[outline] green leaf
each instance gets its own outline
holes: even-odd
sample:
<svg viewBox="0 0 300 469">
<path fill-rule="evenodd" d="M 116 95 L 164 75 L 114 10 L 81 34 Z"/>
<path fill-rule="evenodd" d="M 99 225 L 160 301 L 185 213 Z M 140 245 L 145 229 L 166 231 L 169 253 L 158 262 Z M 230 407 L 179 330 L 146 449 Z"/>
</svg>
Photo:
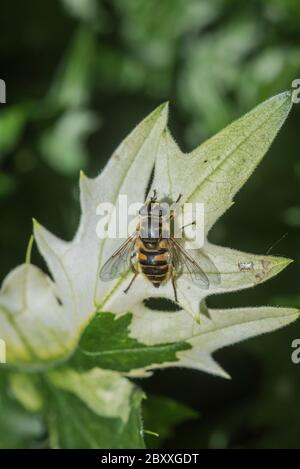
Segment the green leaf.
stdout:
<svg viewBox="0 0 300 469">
<path fill-rule="evenodd" d="M 175 431 L 176 426 L 188 420 L 198 418 L 198 413 L 186 405 L 173 399 L 163 396 L 149 395 L 143 404 L 143 415 L 145 432 L 146 436 L 148 430 L 159 435 L 157 437 L 149 435 L 146 439 L 148 444 L 147 447 L 161 447 L 165 439 L 172 437 Z"/>
<path fill-rule="evenodd" d="M 44 433 L 44 427 L 42 424 L 40 417 L 30 412 L 25 411 L 11 392 L 8 382 L 6 373 L 2 370 L 0 374 L 0 432 L 1 436 L 0 441 L 0 449 L 33 448 L 39 446 Z"/>
<path fill-rule="evenodd" d="M 97 367 L 125 372 L 133 369 L 137 369 L 151 366 L 166 362 L 177 361 L 177 352 L 191 348 L 189 344 L 182 341 L 171 343 L 162 343 L 149 346 L 139 342 L 129 336 L 132 318 L 132 314 L 129 313 L 117 318 L 112 313 L 98 313 L 93 319 L 84 332 L 75 355 L 72 359 L 71 363 L 81 369 L 86 369 Z"/>
<path fill-rule="evenodd" d="M 49 405 L 45 409 L 46 417 L 50 430 L 51 447 L 66 448 L 106 448 L 110 449 L 123 448 L 144 448 L 140 407 L 143 393 L 126 379 L 114 372 L 95 369 L 85 373 L 80 373 L 67 369 L 49 372 L 46 387 L 46 393 Z"/>
<path fill-rule="evenodd" d="M 97 0 L 61 0 L 69 14 L 81 20 L 87 21 L 88 20 L 94 20 L 98 13 L 98 7 Z"/>
<path fill-rule="evenodd" d="M 92 67 L 94 55 L 96 54 L 94 36 L 90 29 L 83 26 L 81 26 L 76 30 L 66 55 L 63 59 L 55 80 L 50 90 L 48 98 L 57 104 L 68 109 L 82 106 L 87 104 L 90 95 L 92 74 Z"/>
<path fill-rule="evenodd" d="M 1 151 L 0 159 L 2 154 L 13 150 L 17 145 L 22 133 L 26 120 L 26 116 L 24 111 L 22 107 L 15 106 L 1 112 L 0 117 L 0 153 Z"/>
<path fill-rule="evenodd" d="M 2 172 L 0 172 L 0 198 L 2 198 L 10 195 L 15 190 L 16 184 L 14 177 L 6 173 Z"/>
<path fill-rule="evenodd" d="M 179 98 L 189 114 L 193 115 L 193 121 L 188 130 L 189 141 L 198 143 L 200 138 L 206 137 L 222 128 L 237 116 L 238 108 L 237 100 L 230 99 L 238 92 L 241 82 L 241 72 L 249 55 L 257 46 L 259 39 L 258 31 L 259 27 L 253 19 L 240 17 L 238 21 L 232 16 L 221 29 L 213 28 L 209 34 L 196 38 L 187 45 L 185 61 L 185 65 L 182 69 L 181 78 L 179 82 Z M 245 88 L 249 88 L 249 83 L 245 82 Z"/>
<path fill-rule="evenodd" d="M 219 1 L 211 2 L 200 2 L 196 0 L 191 0 L 187 2 L 183 0 L 166 0 L 162 2 L 158 0 L 143 3 L 135 0 L 122 1 L 114 1 L 117 10 L 122 19 L 121 23 L 123 36 L 129 44 L 143 60 L 147 64 L 152 64 L 155 68 L 167 66 L 172 63 L 175 57 L 176 47 L 177 41 L 187 32 L 191 33 L 196 30 L 199 35 L 199 31 L 212 22 L 219 13 L 220 9 Z M 153 67 L 149 67 L 149 73 L 153 72 Z M 153 78 L 149 84 L 153 86 Z"/>
<path fill-rule="evenodd" d="M 227 378 L 230 376 L 214 361 L 212 355 L 216 350 L 257 335 L 277 329 L 294 321 L 299 318 L 299 312 L 294 309 L 268 307 L 258 308 L 247 308 L 220 310 L 208 310 L 210 318 L 203 315 L 208 313 L 206 309 L 202 312 L 200 325 L 196 323 L 186 311 L 170 312 L 163 312 L 151 310 L 144 305 L 137 305 L 132 314 L 128 313 L 116 318 L 110 313 L 98 313 L 84 332 L 77 350 L 71 360 L 72 365 L 80 370 L 89 369 L 96 366 L 125 372 L 133 376 L 139 376 L 150 370 L 157 368 L 176 366 L 182 366 L 194 368 Z"/>
<path fill-rule="evenodd" d="M 52 128 L 48 128 L 42 136 L 40 140 L 40 148 L 44 159 L 53 169 L 64 174 L 71 174 L 76 173 L 86 165 L 88 159 L 88 155 L 85 146 L 86 140 L 91 133 L 96 129 L 98 122 L 96 115 L 89 111 L 81 109 L 71 110 L 66 112 L 57 120 Z"/>
</svg>

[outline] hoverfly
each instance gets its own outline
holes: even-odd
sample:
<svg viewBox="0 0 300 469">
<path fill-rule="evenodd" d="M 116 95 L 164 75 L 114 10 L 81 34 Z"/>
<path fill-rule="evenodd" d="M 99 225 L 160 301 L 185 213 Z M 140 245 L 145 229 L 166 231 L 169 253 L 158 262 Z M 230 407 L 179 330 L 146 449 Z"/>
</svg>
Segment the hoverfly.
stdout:
<svg viewBox="0 0 300 469">
<path fill-rule="evenodd" d="M 184 273 L 190 276 L 193 282 L 202 288 L 208 289 L 210 282 L 209 277 L 200 266 L 197 260 L 188 253 L 178 240 L 174 238 L 170 232 L 170 222 L 175 216 L 175 210 L 168 211 L 162 204 L 157 201 L 157 193 L 154 189 L 153 195 L 150 200 L 143 205 L 139 211 L 139 222 L 134 233 L 118 248 L 104 264 L 100 270 L 100 278 L 104 281 L 109 281 L 121 275 L 131 269 L 134 275 L 123 293 L 127 293 L 138 275 L 142 274 L 146 280 L 150 281 L 154 287 L 158 288 L 170 280 L 173 286 L 175 302 L 178 302 L 176 283 L 176 278 Z M 212 277 L 218 282 L 218 271 L 210 259 L 198 250 L 197 257 Z M 182 198 L 180 194 L 175 204 Z"/>
</svg>

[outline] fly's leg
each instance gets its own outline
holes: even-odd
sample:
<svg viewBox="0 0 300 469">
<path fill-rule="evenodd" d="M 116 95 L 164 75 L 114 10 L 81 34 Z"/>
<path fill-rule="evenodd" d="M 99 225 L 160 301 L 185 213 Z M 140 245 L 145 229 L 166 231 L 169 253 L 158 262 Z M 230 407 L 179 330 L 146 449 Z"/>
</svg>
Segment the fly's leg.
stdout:
<svg viewBox="0 0 300 469">
<path fill-rule="evenodd" d="M 179 194 L 179 195 L 175 202 L 173 202 L 170 208 L 169 214 L 165 222 L 167 225 L 167 226 L 166 232 L 171 234 L 172 228 L 174 232 L 174 226 L 172 225 L 171 227 L 171 222 L 173 225 L 174 222 L 176 209 L 176 205 L 178 204 L 182 197 L 182 194 Z M 168 235 L 167 237 L 169 237 Z"/>
<path fill-rule="evenodd" d="M 125 290 L 124 291 L 124 292 L 126 295 L 132 285 L 137 276 L 138 276 L 139 272 L 136 267 L 135 261 L 136 257 L 136 253 L 133 253 L 131 257 L 131 268 L 134 274 L 134 275 L 131 280 L 129 284 Z"/>
<path fill-rule="evenodd" d="M 183 232 L 183 231 L 186 227 L 194 225 L 195 226 L 196 225 L 196 221 L 194 219 L 194 221 L 183 226 L 181 228 L 182 234 Z"/>
<path fill-rule="evenodd" d="M 174 294 L 175 302 L 178 303 L 177 289 L 176 284 L 175 278 L 176 276 L 176 272 L 173 266 L 172 276 L 171 278 Z"/>
<path fill-rule="evenodd" d="M 138 272 L 135 272 L 135 273 L 126 289 L 124 291 L 125 294 L 127 294 L 134 281 L 138 275 Z"/>
</svg>

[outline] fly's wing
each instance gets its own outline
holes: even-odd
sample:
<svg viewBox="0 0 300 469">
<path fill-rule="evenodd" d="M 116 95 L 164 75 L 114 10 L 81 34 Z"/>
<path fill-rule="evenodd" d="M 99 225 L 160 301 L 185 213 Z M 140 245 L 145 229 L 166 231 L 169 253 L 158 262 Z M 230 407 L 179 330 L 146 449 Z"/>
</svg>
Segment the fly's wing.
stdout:
<svg viewBox="0 0 300 469">
<path fill-rule="evenodd" d="M 136 234 L 133 234 L 119 247 L 105 263 L 100 270 L 100 279 L 104 281 L 109 281 L 113 279 L 118 277 L 130 269 L 133 265 L 133 259 L 135 254 L 135 250 L 134 250 L 136 238 Z"/>
<path fill-rule="evenodd" d="M 189 254 L 182 245 L 173 238 L 170 239 L 172 259 L 173 264 L 178 275 L 185 274 L 189 275 L 194 283 L 204 289 L 208 289 L 210 284 L 216 285 L 220 283 L 220 275 L 216 267 L 210 259 L 200 250 L 194 251 L 192 255 Z"/>
</svg>

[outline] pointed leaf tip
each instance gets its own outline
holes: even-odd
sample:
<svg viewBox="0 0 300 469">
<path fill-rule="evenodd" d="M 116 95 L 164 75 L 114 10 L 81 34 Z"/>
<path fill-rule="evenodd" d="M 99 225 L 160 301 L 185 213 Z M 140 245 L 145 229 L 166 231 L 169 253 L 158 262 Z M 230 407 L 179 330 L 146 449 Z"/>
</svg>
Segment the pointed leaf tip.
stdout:
<svg viewBox="0 0 300 469">
<path fill-rule="evenodd" d="M 157 107 L 150 115 L 151 116 L 152 114 L 152 117 L 160 118 L 166 122 L 166 124 L 168 120 L 169 108 L 169 102 L 167 101 Z"/>
<path fill-rule="evenodd" d="M 33 229 L 38 228 L 40 225 L 38 221 L 34 218 L 32 218 Z"/>
<path fill-rule="evenodd" d="M 83 170 L 80 170 L 80 180 L 86 179 L 87 177 Z"/>
<path fill-rule="evenodd" d="M 168 113 L 169 109 L 169 101 L 167 101 L 163 103 L 157 107 L 157 111 L 161 112 L 161 113 L 165 112 Z"/>
</svg>

